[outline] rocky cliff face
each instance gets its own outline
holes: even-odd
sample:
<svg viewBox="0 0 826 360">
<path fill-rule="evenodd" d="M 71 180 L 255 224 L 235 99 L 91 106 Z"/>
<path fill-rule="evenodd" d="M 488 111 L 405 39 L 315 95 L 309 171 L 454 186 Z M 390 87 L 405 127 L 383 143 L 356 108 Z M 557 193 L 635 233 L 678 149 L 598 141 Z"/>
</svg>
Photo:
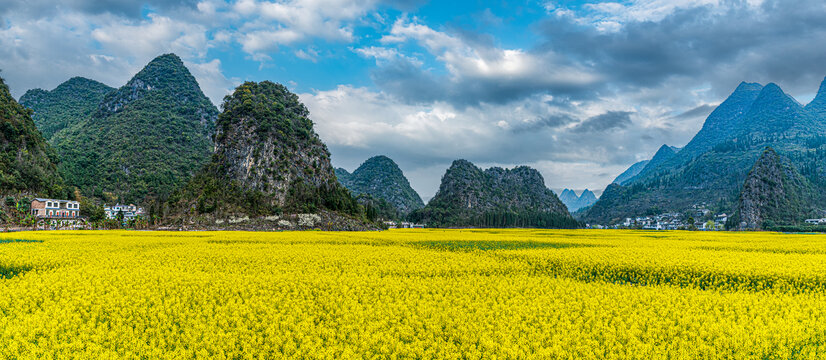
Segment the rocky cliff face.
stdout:
<svg viewBox="0 0 826 360">
<path fill-rule="evenodd" d="M 214 157 L 226 171 L 226 178 L 244 188 L 268 193 L 275 197 L 278 206 L 285 206 L 291 185 L 299 181 L 316 188 L 334 186 L 335 179 L 334 170 L 330 163 L 328 150 L 315 133 L 307 110 L 297 97 L 282 85 L 266 81 L 259 83 L 247 82 L 238 87 L 231 98 L 224 102 L 224 111 L 219 117 L 216 129 Z"/>
<path fill-rule="evenodd" d="M 794 224 L 802 222 L 811 210 L 805 204 L 807 196 L 811 196 L 811 188 L 807 181 L 785 160 L 772 149 L 768 147 L 755 163 L 744 183 L 740 193 L 738 209 L 733 219 L 740 229 L 762 229 L 766 223 L 783 224 Z"/>
<path fill-rule="evenodd" d="M 546 188 L 542 175 L 534 169 L 524 166 L 517 167 L 511 170 L 496 167 L 483 170 L 464 160 L 456 160 L 444 175 L 438 192 L 426 207 L 414 213 L 414 218 L 435 226 L 496 226 L 494 217 L 501 216 L 505 218 L 510 214 L 517 218 L 521 215 L 526 218 L 513 221 L 524 223 L 512 224 L 503 220 L 499 226 L 545 227 L 536 224 L 535 220 L 543 216 L 551 215 L 560 222 L 551 227 L 574 227 L 579 226 L 570 216 L 566 208 L 553 192 Z"/>
<path fill-rule="evenodd" d="M 247 82 L 239 86 L 225 101 L 216 126 L 215 139 L 215 151 L 210 162 L 172 201 L 179 210 L 188 216 L 209 215 L 218 218 L 234 216 L 274 216 L 283 212 L 296 213 L 327 210 L 359 215 L 360 208 L 348 191 L 337 182 L 327 149 L 314 131 L 307 109 L 299 102 L 298 97 L 282 85 L 266 81 L 259 83 Z"/>
<path fill-rule="evenodd" d="M 0 194 L 26 193 L 47 196 L 64 196 L 65 191 L 62 178 L 58 174 L 56 166 L 57 155 L 45 141 L 31 118 L 31 111 L 25 108 L 15 101 L 3 79 L 0 77 Z"/>
<path fill-rule="evenodd" d="M 336 169 L 336 174 L 340 182 L 355 195 L 366 194 L 373 198 L 384 200 L 396 208 L 402 214 L 406 214 L 414 210 L 424 207 L 423 201 L 411 186 L 401 170 L 393 160 L 385 156 L 376 156 L 369 159 L 359 166 L 352 174 L 343 169 Z"/>
</svg>

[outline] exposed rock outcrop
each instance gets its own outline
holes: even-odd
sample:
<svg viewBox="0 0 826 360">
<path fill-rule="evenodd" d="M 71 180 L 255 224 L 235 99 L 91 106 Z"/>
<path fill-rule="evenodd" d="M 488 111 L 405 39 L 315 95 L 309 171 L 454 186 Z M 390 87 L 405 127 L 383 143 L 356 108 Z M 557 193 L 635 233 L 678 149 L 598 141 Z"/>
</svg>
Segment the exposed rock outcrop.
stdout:
<svg viewBox="0 0 826 360">
<path fill-rule="evenodd" d="M 266 81 L 259 83 L 247 82 L 239 86 L 225 101 L 216 125 L 214 153 L 211 160 L 184 189 L 172 198 L 173 216 L 184 222 L 211 223 L 225 219 L 248 217 L 252 219 L 289 214 L 313 213 L 338 214 L 346 217 L 364 219 L 364 210 L 336 179 L 327 148 L 315 132 L 306 107 L 298 101 L 298 97 L 282 85 Z M 327 221 L 321 228 L 333 229 L 337 226 Z M 308 227 L 306 219 L 291 224 Z"/>
<path fill-rule="evenodd" d="M 771 148 L 767 148 L 755 163 L 744 183 L 740 193 L 738 209 L 733 218 L 739 229 L 757 230 L 762 229 L 768 224 L 793 224 L 800 223 L 811 210 L 805 206 L 805 197 L 811 195 L 811 186 L 792 166 Z"/>
</svg>

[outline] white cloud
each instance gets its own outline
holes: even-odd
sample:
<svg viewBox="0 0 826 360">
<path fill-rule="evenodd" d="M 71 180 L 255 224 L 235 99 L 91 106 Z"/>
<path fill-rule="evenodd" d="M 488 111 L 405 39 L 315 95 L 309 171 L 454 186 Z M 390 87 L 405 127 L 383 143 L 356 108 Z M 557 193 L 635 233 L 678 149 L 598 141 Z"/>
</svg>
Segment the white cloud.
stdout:
<svg viewBox="0 0 826 360">
<path fill-rule="evenodd" d="M 84 76 L 115 87 L 122 85 L 153 58 L 164 53 L 174 52 L 183 58 L 187 66 L 199 82 L 205 94 L 217 105 L 230 87 L 241 81 L 227 79 L 222 73 L 219 59 L 206 60 L 206 51 L 212 46 L 205 27 L 201 25 L 153 14 L 142 20 L 135 20 L 109 14 L 96 15 L 67 11 L 50 18 L 30 19 L 18 19 L 6 28 L 0 28 L 0 56 L 3 60 L 1 66 L 8 69 L 39 69 L 35 71 L 7 71 L 3 74 L 8 80 L 14 95 L 19 98 L 26 90 L 34 88 L 52 89 L 62 82 L 74 76 Z"/>
<path fill-rule="evenodd" d="M 377 65 L 383 65 L 396 60 L 402 60 L 407 62 L 416 66 L 422 66 L 423 62 L 420 60 L 403 54 L 394 48 L 371 46 L 370 47 L 350 49 L 364 58 L 375 58 Z"/>
<path fill-rule="evenodd" d="M 411 20 L 401 16 L 394 24 L 389 34 L 382 38 L 381 42 L 387 45 L 394 44 L 401 46 L 407 41 L 414 41 L 425 49 L 445 66 L 450 75 L 450 80 L 457 85 L 457 91 L 463 91 L 467 87 L 473 87 L 467 82 L 491 82 L 491 90 L 517 88 L 529 91 L 545 90 L 555 87 L 577 87 L 600 82 L 600 77 L 581 66 L 565 61 L 551 52 L 536 54 L 520 49 L 503 49 L 484 44 L 471 43 L 459 37 L 435 30 L 423 24 L 419 24 L 415 18 Z M 378 54 L 373 56 L 388 56 L 393 53 L 383 49 L 386 55 Z"/>
<path fill-rule="evenodd" d="M 109 84 L 117 84 L 122 78 L 116 74 L 130 71 L 131 67 L 103 49 L 96 49 L 90 36 L 92 29 L 88 16 L 74 13 L 62 14 L 59 19 L 20 19 L 14 22 L 9 22 L 7 27 L 0 27 L 0 66 L 13 94 L 18 97 L 30 88 L 40 88 L 51 89 L 72 76 L 85 76 Z M 112 16 L 94 16 L 97 22 L 110 21 Z"/>
<path fill-rule="evenodd" d="M 265 61 L 271 58 L 266 53 L 277 51 L 279 46 L 290 45 L 316 38 L 347 43 L 354 42 L 353 23 L 364 17 L 378 5 L 376 0 L 349 1 L 345 0 L 308 0 L 270 1 L 241 0 L 230 9 L 242 17 L 237 35 L 238 41 L 242 44 L 243 50 L 259 61 Z"/>
<path fill-rule="evenodd" d="M 198 81 L 201 88 L 205 95 L 210 98 L 215 105 L 220 107 L 223 97 L 231 93 L 234 88 L 241 84 L 241 80 L 236 78 L 228 79 L 223 73 L 221 69 L 221 60 L 214 59 L 210 61 L 201 63 L 196 63 L 185 61 L 185 64 L 192 74 Z"/>
<path fill-rule="evenodd" d="M 679 10 L 701 7 L 711 7 L 721 11 L 732 5 L 732 2 L 717 0 L 632 0 L 625 2 L 600 2 L 584 4 L 584 11 L 579 12 L 563 7 L 547 9 L 549 13 L 554 13 L 558 16 L 565 16 L 573 18 L 580 24 L 589 24 L 602 32 L 619 32 L 624 24 L 630 22 L 658 22 Z M 746 4 L 755 9 L 763 4 L 764 0 L 747 0 Z"/>
<path fill-rule="evenodd" d="M 413 104 L 406 103 L 388 94 L 358 87 L 339 86 L 331 90 L 300 94 L 301 101 L 309 108 L 316 130 L 330 148 L 335 164 L 351 170 L 370 156 L 384 154 L 396 160 L 410 179 L 412 185 L 425 198 L 432 196 L 438 188 L 438 179 L 453 159 L 465 158 L 485 166 L 498 165 L 508 167 L 523 165 L 535 167 L 542 172 L 548 186 L 602 189 L 629 164 L 651 156 L 662 141 L 681 146 L 689 139 L 665 135 L 655 122 L 649 122 L 647 117 L 662 117 L 657 108 L 634 108 L 627 105 L 627 97 L 562 106 L 551 104 L 547 95 L 536 95 L 504 105 L 486 104 L 458 108 L 441 101 Z M 630 111 L 632 122 L 604 133 L 585 133 L 573 131 L 580 121 L 609 111 Z M 657 145 L 642 141 L 642 137 L 658 137 Z"/>
<path fill-rule="evenodd" d="M 292 30 L 288 29 L 280 29 L 278 30 L 265 30 L 248 32 L 240 35 L 239 41 L 244 51 L 252 56 L 256 61 L 265 61 L 272 58 L 265 53 L 272 52 L 278 51 L 278 45 L 284 45 L 291 44 L 303 38 L 303 35 Z"/>
<path fill-rule="evenodd" d="M 185 58 L 204 57 L 209 46 L 206 34 L 206 28 L 200 25 L 186 23 L 155 14 L 149 14 L 148 19 L 135 23 L 128 22 L 121 19 L 114 19 L 106 24 L 95 29 L 91 33 L 92 38 L 98 42 L 105 48 L 114 53 L 139 59 L 151 58 L 165 52 L 173 52 Z"/>
<path fill-rule="evenodd" d="M 305 50 L 303 49 L 296 50 L 294 53 L 296 57 L 301 59 L 310 61 L 314 63 L 318 62 L 319 55 L 318 51 L 311 47 Z"/>
</svg>

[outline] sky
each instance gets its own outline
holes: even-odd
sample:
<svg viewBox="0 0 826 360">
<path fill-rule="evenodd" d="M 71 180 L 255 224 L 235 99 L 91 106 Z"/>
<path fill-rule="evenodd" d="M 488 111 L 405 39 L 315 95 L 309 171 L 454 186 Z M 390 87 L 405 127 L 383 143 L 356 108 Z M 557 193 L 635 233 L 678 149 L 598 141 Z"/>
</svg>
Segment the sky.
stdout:
<svg viewBox="0 0 826 360">
<path fill-rule="evenodd" d="M 557 191 L 563 188 L 601 190 L 632 163 L 650 158 L 662 144 L 683 147 L 701 127 L 704 119 L 741 81 L 776 83 L 802 103 L 812 100 L 826 72 L 826 3 L 821 0 L 657 0 L 593 1 L 255 0 L 2 0 L 0 15 L 0 73 L 17 98 L 31 88 L 52 89 L 72 76 L 84 76 L 118 88 L 154 57 L 172 51 L 182 58 L 206 94 L 219 108 L 223 97 L 241 82 L 271 80 L 288 86 L 307 105 L 317 132 L 330 150 L 334 166 L 352 170 L 369 157 L 381 154 L 394 158 L 424 200 L 434 196 L 444 173 L 454 159 L 467 159 L 482 167 L 528 165 L 542 172 L 547 186 Z"/>
</svg>

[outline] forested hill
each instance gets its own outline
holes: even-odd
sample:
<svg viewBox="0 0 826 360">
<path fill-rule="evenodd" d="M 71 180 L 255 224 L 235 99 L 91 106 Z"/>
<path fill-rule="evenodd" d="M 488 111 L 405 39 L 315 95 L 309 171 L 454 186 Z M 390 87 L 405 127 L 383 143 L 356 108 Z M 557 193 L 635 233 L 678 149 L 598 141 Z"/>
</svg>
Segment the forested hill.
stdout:
<svg viewBox="0 0 826 360">
<path fill-rule="evenodd" d="M 534 169 L 524 166 L 517 167 L 511 170 L 496 167 L 484 170 L 465 160 L 456 160 L 444 175 L 438 192 L 424 208 L 415 211 L 409 216 L 415 221 L 424 222 L 433 227 L 518 227 L 569 228 L 580 227 L 579 223 L 571 217 L 566 208 L 555 194 L 546 187 L 542 175 Z"/>
<path fill-rule="evenodd" d="M 207 166 L 180 192 L 170 199 L 177 215 L 195 221 L 206 219 L 225 219 L 231 217 L 255 217 L 302 213 L 317 213 L 323 210 L 358 217 L 364 216 L 364 211 L 346 189 L 337 182 L 327 148 L 315 132 L 308 111 L 295 95 L 282 85 L 267 81 L 258 83 L 246 82 L 238 87 L 231 96 L 226 97 L 217 123 L 215 139 L 215 152 Z"/>
<path fill-rule="evenodd" d="M 33 89 L 26 92 L 20 99 L 20 103 L 34 111 L 32 118 L 46 140 L 50 140 L 54 134 L 69 126 L 77 124 L 85 120 L 95 111 L 105 95 L 115 89 L 96 81 L 80 77 L 75 77 L 66 81 L 50 91 L 39 89 Z"/>
<path fill-rule="evenodd" d="M 775 84 L 766 85 L 743 83 L 708 117 L 701 131 L 681 150 L 656 166 L 649 163 L 646 170 L 624 186 L 611 185 L 596 204 L 583 217 L 588 223 L 601 224 L 615 223 L 625 218 L 667 212 L 680 212 L 697 207 L 708 208 L 717 213 L 732 213 L 738 206 L 740 191 L 751 169 L 767 147 L 771 147 L 781 156 L 813 186 L 813 196 L 803 199 L 805 208 L 826 209 L 826 112 L 820 112 L 826 93 L 826 81 L 814 101 L 804 107 Z"/>
<path fill-rule="evenodd" d="M 212 149 L 211 134 L 219 111 L 202 92 L 196 80 L 176 54 L 165 54 L 151 61 L 125 85 L 108 93 L 98 104 L 92 114 L 85 119 L 55 134 L 52 141 L 61 158 L 60 170 L 67 182 L 81 189 L 84 195 L 114 201 L 142 203 L 151 198 L 163 198 L 190 179 L 208 160 Z"/>
<path fill-rule="evenodd" d="M 408 180 L 395 162 L 386 156 L 374 156 L 362 163 L 354 172 L 350 173 L 343 169 L 336 169 L 336 175 L 339 181 L 356 196 L 364 194 L 376 199 L 382 199 L 397 209 L 399 213 L 403 215 L 420 208 L 424 207 L 424 203 L 418 194 L 410 185 Z"/>
<path fill-rule="evenodd" d="M 31 117 L 31 111 L 19 104 L 11 95 L 9 89 L 4 80 L 0 77 L 0 194 L 24 193 L 48 196 L 65 196 L 66 191 L 61 178 L 58 173 L 56 166 L 58 159 L 56 154 L 46 142 L 36 127 Z"/>
<path fill-rule="evenodd" d="M 767 148 L 754 165 L 745 181 L 740 194 L 737 211 L 731 219 L 730 227 L 755 230 L 770 228 L 774 225 L 801 225 L 807 217 L 813 215 L 812 203 L 807 200 L 814 196 L 812 187 L 806 179 L 790 164 L 788 160 L 783 158 L 772 148 Z"/>
</svg>

